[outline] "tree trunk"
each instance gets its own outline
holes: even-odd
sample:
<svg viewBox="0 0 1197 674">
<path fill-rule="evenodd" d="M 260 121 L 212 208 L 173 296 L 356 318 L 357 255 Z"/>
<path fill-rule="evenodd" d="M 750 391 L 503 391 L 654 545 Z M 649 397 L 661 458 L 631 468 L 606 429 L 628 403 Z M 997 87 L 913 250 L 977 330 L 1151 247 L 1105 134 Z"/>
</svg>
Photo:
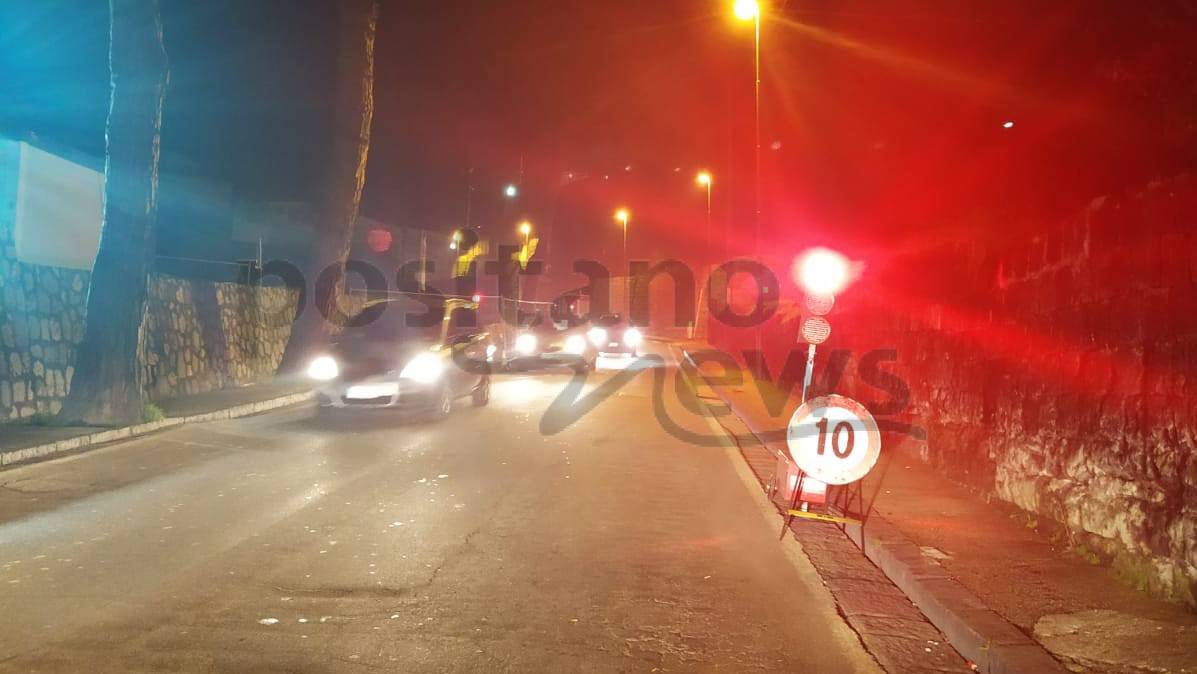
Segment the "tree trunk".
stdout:
<svg viewBox="0 0 1197 674">
<path fill-rule="evenodd" d="M 107 122 L 104 209 L 100 243 L 89 286 L 85 329 L 76 360 L 76 369 L 61 416 L 63 420 L 93 424 L 127 423 L 141 421 L 143 394 L 138 355 L 147 291 L 147 277 L 154 252 L 160 133 L 163 106 L 169 75 L 158 0 L 110 0 L 110 108 Z"/>
<path fill-rule="evenodd" d="M 365 181 L 374 105 L 374 50 L 379 8 L 378 0 L 342 0 L 339 5 L 338 63 L 332 153 L 319 209 L 315 268 L 309 272 L 307 282 L 314 285 L 314 301 L 295 322 L 279 371 L 292 372 L 301 369 L 315 352 L 327 347 L 329 340 L 341 327 L 335 317 L 339 315 L 338 301 L 344 290 L 345 265 L 349 254 Z M 324 269 L 332 269 L 325 283 L 316 283 Z"/>
</svg>

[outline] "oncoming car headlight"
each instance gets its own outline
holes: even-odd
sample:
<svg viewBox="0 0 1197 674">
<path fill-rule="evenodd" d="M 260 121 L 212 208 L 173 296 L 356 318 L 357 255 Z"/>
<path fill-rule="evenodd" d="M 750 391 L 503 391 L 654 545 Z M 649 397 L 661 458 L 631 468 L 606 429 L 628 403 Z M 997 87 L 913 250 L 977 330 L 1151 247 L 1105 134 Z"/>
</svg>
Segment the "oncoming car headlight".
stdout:
<svg viewBox="0 0 1197 674">
<path fill-rule="evenodd" d="M 593 344 L 597 347 L 602 345 L 608 339 L 608 334 L 606 329 L 599 327 L 593 327 L 588 331 L 587 335 L 591 342 Z"/>
<path fill-rule="evenodd" d="M 411 360 L 400 372 L 400 378 L 414 381 L 425 384 L 429 384 L 438 380 L 444 371 L 444 364 L 439 357 L 431 353 L 421 353 Z"/>
<path fill-rule="evenodd" d="M 636 328 L 628 328 L 624 333 L 623 339 L 625 344 L 630 347 L 637 347 L 642 341 L 643 337 L 641 332 Z"/>
<path fill-rule="evenodd" d="M 310 378 L 319 381 L 329 381 L 335 379 L 339 374 L 339 368 L 335 359 L 327 355 L 322 355 L 313 359 L 309 365 L 307 373 Z"/>
<path fill-rule="evenodd" d="M 587 349 L 586 340 L 580 335 L 571 335 L 566 340 L 564 344 L 564 351 L 570 354 L 579 355 L 583 354 Z"/>
<path fill-rule="evenodd" d="M 529 333 L 525 333 L 518 336 L 515 343 L 515 347 L 518 352 L 524 355 L 530 355 L 537 349 L 537 338 L 533 335 Z"/>
</svg>

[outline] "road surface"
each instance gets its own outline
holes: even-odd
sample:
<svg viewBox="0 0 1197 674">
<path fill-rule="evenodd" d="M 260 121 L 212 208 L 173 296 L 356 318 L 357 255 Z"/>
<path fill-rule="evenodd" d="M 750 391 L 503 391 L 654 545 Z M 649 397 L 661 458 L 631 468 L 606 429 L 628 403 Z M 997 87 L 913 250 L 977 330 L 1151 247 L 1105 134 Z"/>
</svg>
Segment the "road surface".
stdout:
<svg viewBox="0 0 1197 674">
<path fill-rule="evenodd" d="M 478 672 L 876 672 L 795 543 L 776 541 L 777 526 L 731 451 L 678 437 L 683 431 L 710 435 L 710 425 L 678 404 L 668 352 L 657 347 L 665 367 L 634 372 L 606 371 L 590 375 L 585 389 L 605 397 L 588 412 L 586 399 L 561 414 L 545 414 L 556 398 L 571 393 L 569 372 L 497 378 L 490 407 L 473 410 L 465 400 L 445 422 L 407 423 L 377 414 L 325 424 L 309 408 L 183 428 L 78 456 L 0 472 L 0 671 Z M 654 377 L 664 377 L 665 405 L 677 427 L 670 433 L 653 412 Z"/>
</svg>

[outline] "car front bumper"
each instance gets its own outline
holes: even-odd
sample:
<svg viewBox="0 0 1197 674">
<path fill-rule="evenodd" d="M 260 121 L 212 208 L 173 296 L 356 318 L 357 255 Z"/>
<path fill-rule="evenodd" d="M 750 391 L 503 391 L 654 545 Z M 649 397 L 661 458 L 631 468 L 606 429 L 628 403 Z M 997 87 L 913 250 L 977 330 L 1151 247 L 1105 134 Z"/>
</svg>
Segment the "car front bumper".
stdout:
<svg viewBox="0 0 1197 674">
<path fill-rule="evenodd" d="M 416 412 L 434 409 L 439 402 L 442 391 L 442 383 L 424 384 L 407 380 L 368 380 L 356 382 L 339 382 L 334 385 L 323 387 L 317 390 L 317 402 L 321 408 L 338 409 L 385 409 Z"/>
</svg>

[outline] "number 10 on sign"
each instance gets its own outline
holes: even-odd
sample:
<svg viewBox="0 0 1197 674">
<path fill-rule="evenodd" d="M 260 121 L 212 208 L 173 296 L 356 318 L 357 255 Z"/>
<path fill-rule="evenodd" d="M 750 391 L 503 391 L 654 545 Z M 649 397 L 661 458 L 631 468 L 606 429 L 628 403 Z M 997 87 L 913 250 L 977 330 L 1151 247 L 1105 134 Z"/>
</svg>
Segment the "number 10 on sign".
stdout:
<svg viewBox="0 0 1197 674">
<path fill-rule="evenodd" d="M 863 405 L 844 396 L 830 395 L 813 399 L 801 405 L 791 418 L 787 431 L 787 445 L 792 459 L 805 474 L 815 479 L 831 485 L 847 484 L 863 478 L 876 464 L 880 451 L 880 436 L 875 420 Z"/>
</svg>

